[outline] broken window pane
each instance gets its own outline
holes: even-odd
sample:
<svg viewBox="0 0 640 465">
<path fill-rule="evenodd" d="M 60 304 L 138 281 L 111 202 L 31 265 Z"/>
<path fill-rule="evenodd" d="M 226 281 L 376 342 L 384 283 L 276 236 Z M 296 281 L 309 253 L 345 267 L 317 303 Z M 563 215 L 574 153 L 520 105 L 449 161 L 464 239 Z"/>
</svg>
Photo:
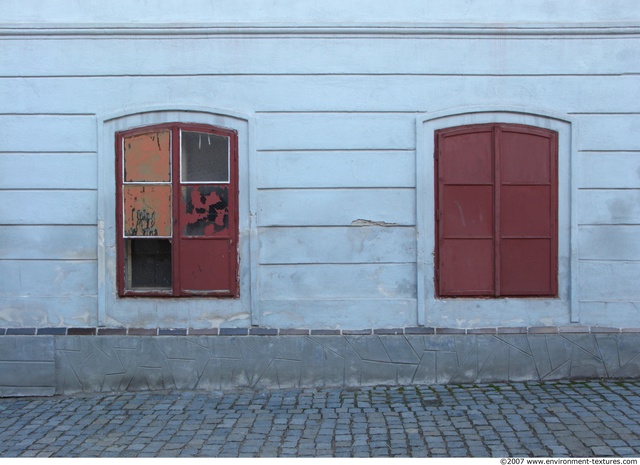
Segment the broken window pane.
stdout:
<svg viewBox="0 0 640 465">
<path fill-rule="evenodd" d="M 228 228 L 229 220 L 228 189 L 226 186 L 182 186 L 182 232 L 183 236 L 212 236 L 217 233 L 224 231 Z"/>
<path fill-rule="evenodd" d="M 133 239 L 126 241 L 126 267 L 127 289 L 172 289 L 171 241 L 167 239 Z"/>
<path fill-rule="evenodd" d="M 181 133 L 181 182 L 229 182 L 229 138 L 212 134 L 196 132 L 187 132 L 185 131 Z"/>
</svg>

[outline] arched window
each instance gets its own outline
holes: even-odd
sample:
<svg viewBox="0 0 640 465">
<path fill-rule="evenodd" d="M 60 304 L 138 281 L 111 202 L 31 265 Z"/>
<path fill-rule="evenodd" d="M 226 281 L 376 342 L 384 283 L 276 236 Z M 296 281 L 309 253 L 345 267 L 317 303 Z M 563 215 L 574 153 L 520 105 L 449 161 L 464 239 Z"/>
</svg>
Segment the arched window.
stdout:
<svg viewBox="0 0 640 465">
<path fill-rule="evenodd" d="M 145 127 L 116 133 L 116 188 L 117 274 L 119 296 L 225 296 L 236 297 L 238 293 L 238 144 L 236 131 L 200 124 L 173 123 Z"/>
<path fill-rule="evenodd" d="M 440 297 L 473 296 L 491 297 L 510 296 L 539 296 L 554 297 L 558 295 L 558 137 L 555 131 L 516 124 L 480 124 L 442 129 L 435 131 L 436 271 L 436 295 Z"/>
</svg>

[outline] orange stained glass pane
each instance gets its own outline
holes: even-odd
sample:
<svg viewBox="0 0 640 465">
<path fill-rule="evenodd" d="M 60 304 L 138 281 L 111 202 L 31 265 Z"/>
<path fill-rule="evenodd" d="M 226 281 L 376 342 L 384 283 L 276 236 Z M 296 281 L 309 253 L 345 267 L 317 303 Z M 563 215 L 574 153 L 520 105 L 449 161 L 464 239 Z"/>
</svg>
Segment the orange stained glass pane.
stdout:
<svg viewBox="0 0 640 465">
<path fill-rule="evenodd" d="M 170 130 L 136 135 L 124 138 L 124 178 L 125 182 L 171 182 L 170 155 Z"/>
<path fill-rule="evenodd" d="M 171 185 L 124 185 L 123 190 L 123 200 L 124 232 L 125 237 L 140 236 L 161 236 L 168 237 L 172 235 L 172 222 Z"/>
</svg>

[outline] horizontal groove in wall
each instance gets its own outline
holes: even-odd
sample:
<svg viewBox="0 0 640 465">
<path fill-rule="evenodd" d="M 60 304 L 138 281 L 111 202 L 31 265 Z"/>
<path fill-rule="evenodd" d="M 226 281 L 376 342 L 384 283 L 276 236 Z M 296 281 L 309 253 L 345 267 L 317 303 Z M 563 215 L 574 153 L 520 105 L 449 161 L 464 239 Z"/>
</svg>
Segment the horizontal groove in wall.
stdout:
<svg viewBox="0 0 640 465">
<path fill-rule="evenodd" d="M 424 112 L 420 110 L 411 111 L 403 110 L 352 110 L 261 110 L 254 113 L 259 114 L 294 114 L 326 114 L 330 115 L 335 114 L 347 114 L 351 115 L 366 114 L 399 114 L 418 115 Z"/>
<path fill-rule="evenodd" d="M 577 228 L 582 229 L 590 228 L 597 229 L 603 227 L 614 227 L 635 228 L 640 227 L 640 224 L 588 224 L 584 223 L 586 224 L 579 224 Z"/>
<path fill-rule="evenodd" d="M 290 149 L 256 149 L 256 153 L 281 153 L 289 155 L 293 153 L 308 154 L 340 153 L 361 154 L 376 153 L 381 152 L 387 154 L 408 154 L 415 153 L 415 148 L 409 148 L 384 149 L 376 148 L 349 148 L 345 149 L 335 148 L 329 148 L 325 149 L 319 148 L 312 148 Z"/>
<path fill-rule="evenodd" d="M 312 153 L 346 152 L 353 153 L 381 152 L 384 153 L 411 153 L 415 152 L 415 148 L 337 148 L 326 148 L 328 149 L 311 148 L 307 149 L 303 148 L 290 148 L 292 149 L 284 148 L 285 149 L 279 148 L 275 149 L 256 149 L 257 153 Z"/>
<path fill-rule="evenodd" d="M 635 264 L 640 264 L 640 260 L 626 259 L 585 259 L 579 258 L 579 263 L 590 263 L 605 264 L 610 263 L 613 265 L 618 265 L 622 263 Z"/>
<path fill-rule="evenodd" d="M 634 153 L 640 153 L 640 150 L 636 149 L 624 150 L 607 150 L 601 149 L 603 150 L 597 150 L 581 149 L 577 151 L 579 152 L 577 153 L 606 153 L 613 154 Z"/>
<path fill-rule="evenodd" d="M 636 301 L 622 300 L 601 300 L 603 299 L 598 300 L 580 299 L 579 302 L 581 304 L 591 304 L 612 305 L 618 305 L 620 304 L 625 305 L 629 305 L 633 307 L 634 311 L 640 309 L 640 302 Z M 624 327 L 622 330 L 625 331 Z"/>
<path fill-rule="evenodd" d="M 189 23 L 141 24 L 133 26 L 127 24 L 77 23 L 79 24 L 59 23 L 46 24 L 34 23 L 0 24 L 0 37 L 42 36 L 101 37 L 170 35 L 175 36 L 208 36 L 212 35 L 255 36 L 287 35 L 318 36 L 330 35 L 359 36 L 379 35 L 404 37 L 411 36 L 516 36 L 535 36 L 547 37 L 551 35 L 570 37 L 577 36 L 628 35 L 634 36 L 640 34 L 640 26 L 637 22 L 615 23 L 537 23 L 494 26 L 490 23 L 363 23 L 351 22 L 346 25 L 342 23 L 318 23 L 301 26 L 288 23 Z"/>
<path fill-rule="evenodd" d="M 49 155 L 53 156 L 60 155 L 96 155 L 98 152 L 90 151 L 40 151 L 36 150 L 26 151 L 19 151 L 13 150 L 11 151 L 0 151 L 0 156 L 13 155 L 31 155 L 35 154 L 40 155 Z"/>
<path fill-rule="evenodd" d="M 67 257 L 63 258 L 0 258 L 0 262 L 56 262 L 61 263 L 68 262 L 72 262 L 76 263 L 81 262 L 86 262 L 95 263 L 97 260 L 97 258 L 70 258 Z"/>
<path fill-rule="evenodd" d="M 343 186 L 337 187 L 333 186 L 321 187 L 316 186 L 308 187 L 294 186 L 296 187 L 258 187 L 257 191 L 307 191 L 312 190 L 323 191 L 327 190 L 334 191 L 374 190 L 376 191 L 381 190 L 415 190 L 415 187 L 399 186 L 378 186 L 372 185 L 370 186 L 359 186 L 355 187 L 349 186 Z"/>
<path fill-rule="evenodd" d="M 115 327 L 50 327 L 0 328 L 0 336 L 91 336 L 95 335 L 102 336 L 223 336 L 350 336 L 357 335 L 361 336 L 372 335 L 398 336 L 417 335 L 492 335 L 496 336 L 522 334 L 603 334 L 640 333 L 640 328 L 623 328 L 596 326 L 566 325 L 568 326 L 502 327 L 466 328 L 431 327 L 419 327 L 347 329 L 270 328 L 260 327 L 240 328 L 236 327 L 206 328 L 137 328 Z"/>
<path fill-rule="evenodd" d="M 323 261 L 305 262 L 299 261 L 301 262 L 260 262 L 259 265 L 266 267 L 276 266 L 283 267 L 320 267 L 329 265 L 332 266 L 367 266 L 390 265 L 415 265 L 417 261 L 371 261 L 365 262 L 359 261 L 349 262 Z M 297 301 L 302 299 L 291 299 Z M 378 299 L 382 301 L 387 299 Z M 283 301 L 287 299 L 279 299 Z"/>
<path fill-rule="evenodd" d="M 631 77 L 640 76 L 640 72 L 606 73 L 541 73 L 537 74 L 525 73 L 503 73 L 499 74 L 487 73 L 431 73 L 403 72 L 393 73 L 372 71 L 367 73 L 349 72 L 340 73 L 336 72 L 325 72 L 319 71 L 313 73 L 307 72 L 267 73 L 243 72 L 227 73 L 205 73 L 163 74 L 134 74 L 130 73 L 114 74 L 85 74 L 35 75 L 0 75 L 0 79 L 83 79 L 91 78 L 98 79 L 143 78 L 174 78 L 222 77 L 343 77 L 434 77 L 440 78 L 445 77 L 460 77 L 464 78 L 479 77 L 502 78 L 524 78 L 528 77 L 536 79 L 547 77 L 575 78 L 594 77 Z"/>
<path fill-rule="evenodd" d="M 413 111 L 403 110 L 356 110 L 352 111 L 348 110 L 263 110 L 254 112 L 257 114 L 336 114 L 351 114 L 355 115 L 360 114 L 399 114 L 420 115 L 428 112 L 426 110 L 417 110 Z M 640 112 L 568 112 L 567 115 L 588 116 L 619 116 L 640 115 Z M 579 152 L 588 151 L 580 149 Z"/>
<path fill-rule="evenodd" d="M 43 116 L 47 117 L 52 116 L 54 117 L 59 116 L 67 116 L 76 117 L 81 116 L 92 117 L 96 117 L 95 113 L 75 113 L 71 112 L 67 113 L 51 113 L 21 112 L 0 112 L 0 116 L 16 116 L 20 117 L 25 116 Z"/>
<path fill-rule="evenodd" d="M 578 224 L 578 228 L 585 227 L 591 227 L 598 228 L 596 227 L 623 226 L 639 226 L 640 224 L 640 223 L 582 223 Z"/>
<path fill-rule="evenodd" d="M 296 228 L 303 228 L 307 229 L 310 228 L 354 228 L 371 227 L 369 226 L 363 226 L 356 224 L 343 223 L 341 224 L 336 223 L 334 224 L 310 223 L 308 224 L 279 222 L 281 223 L 273 224 L 259 225 L 257 229 L 266 228 L 270 229 L 283 228 L 289 229 Z M 386 223 L 377 227 L 390 228 L 388 229 L 397 228 L 415 228 L 416 226 L 415 221 L 411 222 L 399 223 Z M 357 219 L 353 221 L 358 221 Z"/>
<path fill-rule="evenodd" d="M 387 223 L 379 224 L 371 223 L 373 224 L 362 224 L 340 225 L 290 225 L 292 226 L 284 225 L 273 225 L 257 226 L 258 231 L 265 229 L 287 229 L 289 230 L 294 229 L 307 230 L 311 228 L 317 228 L 321 229 L 330 228 L 341 229 L 350 228 L 409 228 L 413 229 L 416 225 L 398 224 Z"/>
<path fill-rule="evenodd" d="M 72 155 L 79 155 L 94 156 L 98 153 L 94 151 L 52 151 L 0 151 L 0 156 L 4 156 L 19 155 L 17 156 L 26 155 L 36 155 L 49 156 Z"/>
<path fill-rule="evenodd" d="M 570 112 L 566 113 L 569 115 L 588 116 L 598 116 L 607 115 L 611 116 L 620 115 L 636 115 L 640 114 L 640 112 L 634 111 L 635 112 L 627 111 L 623 111 L 621 112 Z M 583 151 L 585 150 L 581 150 L 579 151 Z"/>
<path fill-rule="evenodd" d="M 58 227 L 62 228 L 71 227 L 97 227 L 97 223 L 66 223 L 62 224 L 58 223 L 45 223 L 47 222 L 33 224 L 29 223 L 5 223 L 0 221 L 0 226 L 7 227 L 26 227 L 30 228 L 45 227 Z"/>
<path fill-rule="evenodd" d="M 580 191 L 636 191 L 640 190 L 640 187 L 578 187 L 577 189 Z"/>
<path fill-rule="evenodd" d="M 95 192 L 99 189 L 95 188 L 91 189 L 87 188 L 73 188 L 71 185 L 70 187 L 60 188 L 37 188 L 31 187 L 19 188 L 11 187 L 13 188 L 4 189 L 0 188 L 0 191 L 9 192 L 14 191 L 18 192 L 22 191 L 39 192 L 54 192 L 52 191 L 61 192 L 79 192 L 83 191 L 88 192 Z"/>
</svg>

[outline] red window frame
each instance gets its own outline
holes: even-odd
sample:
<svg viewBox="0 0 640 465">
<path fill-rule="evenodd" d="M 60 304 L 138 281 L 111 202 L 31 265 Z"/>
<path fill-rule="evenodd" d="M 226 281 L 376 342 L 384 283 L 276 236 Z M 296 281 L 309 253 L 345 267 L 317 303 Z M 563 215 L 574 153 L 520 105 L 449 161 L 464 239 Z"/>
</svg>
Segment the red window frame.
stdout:
<svg viewBox="0 0 640 465">
<path fill-rule="evenodd" d="M 208 125 L 192 123 L 166 123 L 117 132 L 115 137 L 116 153 L 116 219 L 117 277 L 118 296 L 125 297 L 239 297 L 238 271 L 238 142 L 237 131 Z M 170 181 L 155 183 L 170 186 L 170 206 L 163 205 L 171 212 L 169 219 L 165 218 L 165 230 L 170 227 L 171 233 L 169 237 L 165 235 L 145 235 L 135 236 L 127 235 L 124 207 L 126 186 L 144 184 L 124 180 L 125 156 L 124 142 L 126 138 L 163 133 L 168 131 L 170 135 Z M 228 138 L 228 173 L 227 182 L 207 181 L 182 181 L 181 136 L 184 131 Z M 127 241 L 154 238 L 158 236 L 169 241 L 171 245 L 171 285 L 166 288 L 152 288 L 138 289 L 127 287 Z M 194 217 L 187 212 L 188 195 L 196 188 L 206 193 L 213 192 L 216 200 L 222 199 L 220 192 L 226 192 L 226 206 L 220 212 L 225 222 L 218 228 L 210 228 L 196 236 L 187 229 L 195 223 L 188 223 Z M 195 192 L 194 198 L 202 198 L 204 208 L 204 195 Z"/>
<path fill-rule="evenodd" d="M 435 132 L 435 246 L 435 288 L 437 297 L 557 297 L 558 293 L 558 136 L 555 131 L 518 124 L 491 123 L 442 129 Z"/>
</svg>

